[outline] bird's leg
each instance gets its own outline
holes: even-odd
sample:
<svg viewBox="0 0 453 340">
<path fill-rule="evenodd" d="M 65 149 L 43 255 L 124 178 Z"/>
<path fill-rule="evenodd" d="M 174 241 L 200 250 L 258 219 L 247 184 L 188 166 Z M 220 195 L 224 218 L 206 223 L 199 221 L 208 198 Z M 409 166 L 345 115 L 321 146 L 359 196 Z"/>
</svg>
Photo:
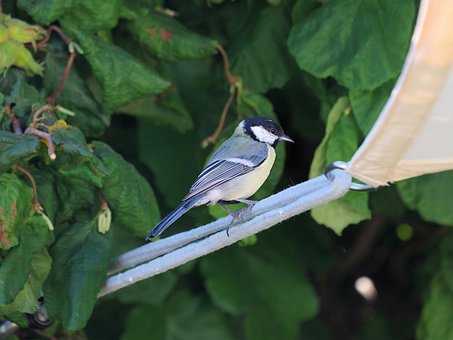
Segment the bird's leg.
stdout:
<svg viewBox="0 0 453 340">
<path fill-rule="evenodd" d="M 232 213 L 233 219 L 233 223 L 237 224 L 235 223 L 243 222 L 251 218 L 251 212 L 253 208 L 256 203 L 256 201 L 244 199 L 237 199 L 236 201 L 247 205 L 247 207 L 240 209 Z"/>
<path fill-rule="evenodd" d="M 229 209 L 227 205 L 232 203 L 233 202 L 223 201 L 219 201 L 217 202 L 221 208 L 227 212 L 227 214 L 232 216 L 233 218 L 232 223 L 229 224 L 226 229 L 226 233 L 228 237 L 230 236 L 229 233 L 230 228 L 233 223 L 234 223 L 235 219 L 234 214 L 236 213 L 230 209 Z"/>
<path fill-rule="evenodd" d="M 229 225 L 226 230 L 227 235 L 229 238 L 229 231 L 231 226 L 244 221 L 248 220 L 251 216 L 251 211 L 256 203 L 256 201 L 244 199 L 238 199 L 234 201 L 219 201 L 217 202 L 228 214 L 232 216 L 232 221 Z M 229 204 L 233 204 L 235 203 L 243 203 L 247 205 L 247 207 L 240 209 L 236 211 L 232 211 L 226 206 Z"/>
<path fill-rule="evenodd" d="M 248 208 L 252 209 L 254 205 L 255 205 L 257 201 L 245 199 L 238 199 L 235 201 L 246 204 L 248 207 Z"/>
</svg>

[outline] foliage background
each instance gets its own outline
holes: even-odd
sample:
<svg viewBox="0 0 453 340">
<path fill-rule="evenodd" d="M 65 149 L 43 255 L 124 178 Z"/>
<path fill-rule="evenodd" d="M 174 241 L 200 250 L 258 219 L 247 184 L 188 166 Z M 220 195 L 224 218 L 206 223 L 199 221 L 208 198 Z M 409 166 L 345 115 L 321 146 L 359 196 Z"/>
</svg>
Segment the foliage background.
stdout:
<svg viewBox="0 0 453 340">
<path fill-rule="evenodd" d="M 16 338 L 47 339 L 318 339 L 453 339 L 453 250 L 449 228 L 453 223 L 450 195 L 453 189 L 452 172 L 421 177 L 369 193 L 351 193 L 342 199 L 291 220 L 244 242 L 96 301 L 110 262 L 117 255 L 143 243 L 144 233 L 177 204 L 215 145 L 201 146 L 216 128 L 227 101 L 232 102 L 220 140 L 228 136 L 238 121 L 247 116 L 262 115 L 278 119 L 297 144 L 278 148 L 279 157 L 270 178 L 256 197 L 261 197 L 321 173 L 332 160 L 348 160 L 370 129 L 401 70 L 418 9 L 418 0 L 194 0 L 190 1 L 114 0 L 4 0 L 0 28 L 0 101 L 3 107 L 0 116 L 0 315 L 23 326 Z M 221 214 L 216 208 L 198 208 L 190 212 L 171 232 L 206 223 Z M 54 324 L 45 330 L 28 329 L 26 314 L 36 311 L 39 299 L 44 302 Z M 374 280 L 378 296 L 368 302 L 353 289 L 356 279 L 365 275 Z M 55 24 L 80 47 L 75 54 L 56 31 L 45 44 L 45 29 Z M 33 127 L 51 137 L 51 143 L 31 133 L 20 134 L 18 127 Z M 63 89 L 58 85 L 68 61 L 78 54 Z M 226 76 L 219 46 L 226 50 L 231 64 Z M 47 102 L 40 120 L 32 120 Z M 56 146 L 56 160 L 52 160 L 52 143 Z M 7 14 L 22 21 L 11 21 Z"/>
</svg>

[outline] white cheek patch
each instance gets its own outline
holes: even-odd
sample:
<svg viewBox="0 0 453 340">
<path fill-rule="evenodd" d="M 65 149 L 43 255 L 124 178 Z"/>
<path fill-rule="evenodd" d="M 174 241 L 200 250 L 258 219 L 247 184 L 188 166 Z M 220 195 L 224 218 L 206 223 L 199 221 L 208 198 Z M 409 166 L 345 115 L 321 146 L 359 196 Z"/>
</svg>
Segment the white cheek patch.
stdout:
<svg viewBox="0 0 453 340">
<path fill-rule="evenodd" d="M 271 133 L 261 126 L 252 126 L 251 129 L 255 136 L 260 142 L 264 142 L 269 144 L 273 144 L 278 138 L 279 137 Z"/>
</svg>

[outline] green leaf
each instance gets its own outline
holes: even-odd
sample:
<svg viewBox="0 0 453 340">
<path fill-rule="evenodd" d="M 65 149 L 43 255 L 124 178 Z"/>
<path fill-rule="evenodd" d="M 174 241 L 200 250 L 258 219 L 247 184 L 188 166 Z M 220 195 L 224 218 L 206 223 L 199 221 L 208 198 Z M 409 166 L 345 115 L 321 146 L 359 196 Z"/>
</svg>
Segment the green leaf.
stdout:
<svg viewBox="0 0 453 340">
<path fill-rule="evenodd" d="M 75 36 L 82 47 L 84 51 L 84 56 L 90 64 L 93 72 L 102 87 L 104 105 L 110 110 L 114 110 L 146 95 L 150 95 L 157 94 L 168 88 L 170 84 L 127 52 L 116 45 L 111 44 L 96 36 L 92 35 L 75 32 Z"/>
<path fill-rule="evenodd" d="M 42 295 L 42 286 L 50 271 L 51 265 L 51 258 L 46 249 L 41 249 L 40 251 L 35 253 L 31 258 L 30 270 L 27 279 L 23 288 L 17 295 L 13 302 L 7 305 L 0 305 L 0 316 L 10 319 L 13 314 L 20 313 L 34 313 L 38 308 L 38 300 Z"/>
<path fill-rule="evenodd" d="M 12 40 L 8 40 L 0 44 L 0 72 L 7 71 L 11 66 L 15 66 L 24 70 L 28 76 L 36 75 L 42 75 L 43 69 L 42 65 L 36 62 L 31 52 L 27 49 L 23 43 L 16 41 Z"/>
<path fill-rule="evenodd" d="M 33 0 L 18 0 L 18 6 L 32 16 L 34 20 L 42 24 L 46 24 L 47 25 L 59 19 L 66 11 L 72 7 L 73 1 L 61 0 L 45 0 L 37 2 Z"/>
<path fill-rule="evenodd" d="M 288 45 L 300 68 L 320 78 L 333 77 L 341 84 L 351 89 L 371 90 L 396 77 L 400 72 L 409 44 L 415 12 L 415 1 L 407 0 L 396 2 L 392 0 L 345 0 L 343 1 L 330 1 L 312 13 L 308 18 L 297 23 L 292 29 L 288 41 Z"/>
<path fill-rule="evenodd" d="M 136 18 L 128 23 L 128 29 L 137 40 L 151 53 L 161 59 L 172 61 L 182 59 L 195 59 L 208 57 L 216 53 L 216 47 L 218 43 L 214 40 L 199 35 L 190 31 L 176 20 L 167 16 L 161 14 L 147 13 L 146 15 Z"/>
<path fill-rule="evenodd" d="M 220 340 L 232 340 L 234 338 L 227 326 L 224 315 L 214 308 L 208 303 L 198 297 L 192 296 L 187 291 L 181 291 L 162 307 L 147 306 L 145 305 L 137 307 L 129 314 L 126 324 L 126 330 L 121 338 L 123 340 L 136 340 L 145 338 L 173 340 L 209 340 L 213 339 Z"/>
<path fill-rule="evenodd" d="M 160 220 L 160 215 L 158 205 L 152 189 L 148 183 L 131 164 L 126 161 L 106 144 L 99 142 L 94 142 L 93 145 L 95 153 L 102 161 L 104 165 L 109 171 L 108 176 L 104 179 L 103 194 L 113 211 L 113 222 L 126 227 L 138 236 L 144 236 L 149 229 Z"/>
<path fill-rule="evenodd" d="M 404 215 L 407 210 L 397 190 L 396 186 L 390 186 L 386 187 L 383 187 L 376 191 L 370 192 L 370 206 L 374 214 L 385 217 L 388 217 L 392 219 L 401 219 Z"/>
<path fill-rule="evenodd" d="M 257 324 L 264 321 L 264 313 L 266 313 L 268 322 L 277 327 L 282 339 L 292 339 L 296 337 L 298 324 L 315 316 L 318 310 L 318 304 L 315 292 L 296 262 L 290 261 L 284 256 L 269 250 L 258 252 L 257 246 L 244 248 L 230 248 L 210 255 L 202 260 L 201 267 L 208 291 L 215 304 L 225 311 L 234 315 L 246 314 L 246 332 L 249 339 L 257 339 L 266 335 L 263 339 L 275 339 L 274 332 L 268 333 L 257 329 Z M 269 247 L 269 243 L 264 243 L 265 247 Z"/>
<path fill-rule="evenodd" d="M 202 167 L 206 157 L 206 151 L 202 150 L 201 145 L 201 141 L 192 131 L 182 134 L 171 128 L 165 127 L 161 127 L 148 120 L 143 119 L 139 121 L 139 155 L 140 159 L 152 172 L 155 178 L 155 189 L 162 193 L 165 203 L 173 207 L 184 197 L 193 181 Z M 162 157 L 167 154 L 170 157 Z M 185 171 L 181 171 L 182 167 Z"/>
<path fill-rule="evenodd" d="M 29 135 L 18 135 L 10 132 L 4 131 L 0 131 L 0 171 L 4 171 L 8 170 L 13 166 L 18 163 L 22 161 L 28 160 L 37 155 L 40 144 L 39 139 L 33 136 Z"/>
<path fill-rule="evenodd" d="M 291 12 L 292 21 L 295 23 L 300 22 L 304 20 L 308 17 L 312 10 L 313 10 L 318 6 L 321 4 L 316 0 L 297 0 L 294 5 Z"/>
<path fill-rule="evenodd" d="M 435 174 L 431 174 L 406 180 L 398 183 L 397 186 L 402 199 L 407 207 L 417 211 L 424 220 L 445 225 L 453 226 L 453 212 L 451 208 L 450 196 L 453 189 L 453 172 L 449 171 Z"/>
<path fill-rule="evenodd" d="M 85 31 L 96 32 L 103 30 L 109 30 L 117 25 L 122 4 L 122 0 L 111 0 L 107 1 L 99 0 L 72 0 L 73 6 L 66 11 L 65 15 L 62 18 L 58 18 L 63 22 L 63 25 L 73 25 Z"/>
<path fill-rule="evenodd" d="M 57 240 L 50 249 L 53 262 L 52 269 L 44 286 L 44 294 L 48 311 L 52 319 L 61 321 L 64 328 L 68 330 L 73 331 L 83 328 L 90 317 L 97 299 L 97 295 L 105 281 L 107 271 L 110 260 L 112 233 L 111 229 L 107 234 L 102 234 L 97 231 L 97 218 L 71 225 Z"/>
<path fill-rule="evenodd" d="M 14 104 L 14 112 L 17 117 L 24 118 L 28 116 L 32 110 L 33 107 L 38 107 L 45 103 L 44 96 L 39 92 L 37 88 L 28 83 L 24 72 L 16 69 L 13 69 L 8 71 L 5 75 L 0 78 L 0 92 L 5 93 L 5 104 L 9 105 Z"/>
<path fill-rule="evenodd" d="M 354 116 L 357 123 L 364 136 L 368 134 L 382 110 L 393 89 L 394 80 L 390 80 L 373 91 L 353 90 L 349 92 L 349 97 Z"/>
<path fill-rule="evenodd" d="M 78 128 L 74 127 L 68 127 L 59 129 L 52 133 L 52 138 L 54 142 L 57 147 L 57 153 L 59 148 L 64 154 L 69 155 L 76 156 L 87 159 L 93 158 L 93 154 L 88 146 L 84 135 Z M 60 157 L 57 154 L 57 159 Z"/>
<path fill-rule="evenodd" d="M 313 158 L 310 171 L 310 177 L 314 177 L 323 173 L 329 164 L 335 161 L 348 161 L 355 151 L 358 146 L 360 135 L 357 127 L 351 113 L 348 99 L 344 97 L 339 99 L 330 112 L 328 118 L 324 137 L 317 149 Z M 325 205 L 311 209 L 311 215 L 318 223 L 326 225 L 340 235 L 347 226 L 361 221 L 371 217 L 371 213 L 368 207 L 368 193 L 350 192 L 345 196 Z"/>
<path fill-rule="evenodd" d="M 112 0 L 108 1 L 96 0 L 44 0 L 37 2 L 33 0 L 18 0 L 18 6 L 32 16 L 35 21 L 42 24 L 48 25 L 57 20 L 61 20 L 67 23 L 76 24 L 78 28 L 87 31 L 97 31 L 110 29 L 117 25 L 118 19 L 120 12 L 121 4 L 121 0 Z"/>
<path fill-rule="evenodd" d="M 247 21 L 246 26 L 237 31 L 234 39 L 230 48 L 231 61 L 233 74 L 240 76 L 246 88 L 259 93 L 265 92 L 270 89 L 282 87 L 290 77 L 292 61 L 289 56 L 285 42 L 288 36 L 289 30 L 289 19 L 285 13 L 283 7 L 275 7 L 267 6 L 251 16 L 252 20 Z"/>
<path fill-rule="evenodd" d="M 417 329 L 417 339 L 422 340 L 434 340 L 449 339 L 453 338 L 453 329 L 451 326 L 453 319 L 450 311 L 453 307 L 453 276 L 451 269 L 453 262 L 453 250 L 452 243 L 453 239 L 450 233 L 442 241 L 437 255 L 441 258 L 430 287 L 429 292 L 424 303 Z"/>
<path fill-rule="evenodd" d="M 71 180 L 82 180 L 101 189 L 103 179 L 109 171 L 94 154 L 87 144 L 84 135 L 79 129 L 72 127 L 57 129 L 52 135 L 53 140 L 57 148 L 57 158 L 53 165 L 58 169 L 58 173 Z"/>
<path fill-rule="evenodd" d="M 81 129 L 87 136 L 98 136 L 102 134 L 110 122 L 110 117 L 108 113 L 104 111 L 95 99 L 77 69 L 73 69 L 65 83 L 64 89 L 58 98 L 57 103 L 67 109 L 75 113 L 74 117 L 67 117 L 67 121 Z M 58 85 L 65 66 L 67 61 L 68 55 L 61 45 L 51 44 L 48 49 L 45 61 L 47 66 L 44 75 L 44 88 L 49 96 Z"/>
<path fill-rule="evenodd" d="M 34 256 L 39 253 L 41 254 L 44 247 L 48 245 L 52 239 L 51 234 L 44 219 L 39 215 L 35 215 L 27 221 L 27 222 L 21 229 L 19 240 L 19 245 L 11 249 L 6 256 L 1 262 L 0 267 L 0 305 L 4 305 L 11 304 L 18 294 L 23 289 L 32 269 Z M 34 305 L 37 301 L 33 301 Z"/>
<path fill-rule="evenodd" d="M 417 331 L 417 339 L 422 340 L 434 340 L 453 339 L 453 329 L 451 326 L 453 320 L 451 316 L 451 311 L 453 308 L 453 291 L 440 276 L 436 276 L 432 283 L 430 292 L 427 300 L 424 305 L 420 322 L 419 323 Z"/>
<path fill-rule="evenodd" d="M 193 128 L 193 122 L 189 112 L 186 107 L 177 89 L 171 88 L 168 91 L 157 97 L 148 96 L 134 101 L 125 106 L 121 107 L 119 111 L 138 117 L 148 119 L 158 124 L 168 125 L 173 127 L 183 134 Z"/>
<path fill-rule="evenodd" d="M 4 174 L 0 176 L 0 188 L 2 188 L 0 198 L 0 249 L 8 249 L 18 244 L 18 238 L 19 228 L 25 223 L 32 213 L 32 190 L 26 185 L 16 176 L 12 174 Z"/>
</svg>

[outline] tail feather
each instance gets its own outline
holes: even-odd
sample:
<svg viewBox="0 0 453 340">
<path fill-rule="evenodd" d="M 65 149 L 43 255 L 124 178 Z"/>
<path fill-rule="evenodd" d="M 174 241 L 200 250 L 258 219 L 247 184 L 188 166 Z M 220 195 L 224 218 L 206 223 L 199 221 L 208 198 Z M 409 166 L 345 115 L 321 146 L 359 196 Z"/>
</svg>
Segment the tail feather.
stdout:
<svg viewBox="0 0 453 340">
<path fill-rule="evenodd" d="M 163 232 L 182 216 L 189 210 L 193 207 L 196 201 L 195 198 L 187 201 L 182 202 L 178 207 L 159 222 L 147 235 L 146 240 L 149 240 L 160 235 Z"/>
</svg>

